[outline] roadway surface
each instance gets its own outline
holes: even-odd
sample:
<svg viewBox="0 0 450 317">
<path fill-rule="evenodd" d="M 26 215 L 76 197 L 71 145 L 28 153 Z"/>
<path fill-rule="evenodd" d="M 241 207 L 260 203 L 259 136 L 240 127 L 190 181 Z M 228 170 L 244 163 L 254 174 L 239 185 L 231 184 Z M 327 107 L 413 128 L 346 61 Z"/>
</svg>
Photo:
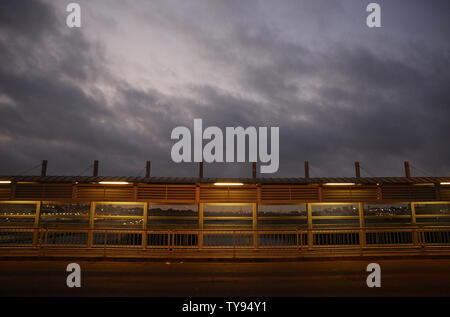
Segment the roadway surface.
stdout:
<svg viewBox="0 0 450 317">
<path fill-rule="evenodd" d="M 291 262 L 150 262 L 92 261 L 4 260 L 0 261 L 0 296 L 148 296 L 152 297 L 193 296 L 258 296 L 429 296 L 450 296 L 450 259 L 409 259 L 405 260 L 370 260 L 365 261 L 349 260 L 338 260 Z M 66 265 L 72 262 L 80 264 L 82 271 L 82 288 L 67 288 L 66 283 Z M 366 265 L 372 262 L 380 263 L 382 271 L 381 275 L 382 287 L 375 289 L 366 287 Z"/>
</svg>

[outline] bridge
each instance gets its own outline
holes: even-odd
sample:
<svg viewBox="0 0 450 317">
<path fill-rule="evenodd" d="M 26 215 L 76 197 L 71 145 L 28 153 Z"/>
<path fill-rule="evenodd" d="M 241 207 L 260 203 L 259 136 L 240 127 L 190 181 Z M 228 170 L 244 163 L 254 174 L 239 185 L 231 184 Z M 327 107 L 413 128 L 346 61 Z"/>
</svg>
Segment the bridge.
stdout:
<svg viewBox="0 0 450 317">
<path fill-rule="evenodd" d="M 125 257 L 152 258 L 178 257 L 199 258 L 206 257 L 229 258 L 295 258 L 337 256 L 419 255 L 423 256 L 448 255 L 450 250 L 450 177 L 411 177 L 408 164 L 405 163 L 405 177 L 360 177 L 358 163 L 356 177 L 330 178 L 310 178 L 305 164 L 305 178 L 257 178 L 253 165 L 253 178 L 204 178 L 202 163 L 198 178 L 151 177 L 148 162 L 146 177 L 120 177 L 98 176 L 98 161 L 94 166 L 93 176 L 46 176 L 46 161 L 39 176 L 0 176 L 0 256 L 34 256 Z"/>
</svg>

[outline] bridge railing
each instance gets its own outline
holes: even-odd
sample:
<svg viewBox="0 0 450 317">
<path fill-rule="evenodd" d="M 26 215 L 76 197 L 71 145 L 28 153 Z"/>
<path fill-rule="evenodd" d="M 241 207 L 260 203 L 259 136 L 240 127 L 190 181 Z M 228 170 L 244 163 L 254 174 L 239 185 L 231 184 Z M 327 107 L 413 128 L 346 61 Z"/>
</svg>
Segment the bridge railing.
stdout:
<svg viewBox="0 0 450 317">
<path fill-rule="evenodd" d="M 39 242 L 38 240 L 37 244 L 42 247 L 64 247 L 68 246 L 73 247 L 85 247 L 88 242 L 89 230 L 73 230 L 55 229 L 49 230 L 35 229 L 39 231 L 38 232 Z"/>
<path fill-rule="evenodd" d="M 380 228 L 369 227 L 365 228 L 311 229 L 265 230 L 225 230 L 221 229 L 213 230 L 209 229 L 175 230 L 164 229 L 156 230 L 89 229 L 35 228 L 0 228 L 0 248 L 30 247 L 39 248 L 112 248 L 138 249 L 151 250 L 179 250 L 183 249 L 212 250 L 266 249 L 299 250 L 319 250 L 327 248 L 344 249 L 358 248 L 362 249 L 387 248 L 450 247 L 450 227 L 412 227 L 400 228 L 394 227 Z"/>
<path fill-rule="evenodd" d="M 425 228 L 418 233 L 418 241 L 421 245 L 425 245 L 442 246 L 450 245 L 450 227 L 434 227 L 432 228 Z"/>
<path fill-rule="evenodd" d="M 36 239 L 36 235 L 39 233 L 39 229 L 25 228 L 0 228 L 0 247 L 28 247 L 33 246 Z"/>
</svg>

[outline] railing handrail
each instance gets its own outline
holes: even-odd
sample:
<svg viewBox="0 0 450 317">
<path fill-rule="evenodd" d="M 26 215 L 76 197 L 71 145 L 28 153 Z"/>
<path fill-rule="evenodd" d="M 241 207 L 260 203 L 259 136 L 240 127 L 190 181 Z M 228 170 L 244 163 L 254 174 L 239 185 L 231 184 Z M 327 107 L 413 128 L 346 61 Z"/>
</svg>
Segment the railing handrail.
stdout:
<svg viewBox="0 0 450 317">
<path fill-rule="evenodd" d="M 317 228 L 282 229 L 278 230 L 272 229 L 143 229 L 95 228 L 91 229 L 67 228 L 0 228 L 0 247 L 6 246 L 15 247 L 32 246 L 37 248 L 58 247 L 121 248 L 142 248 L 148 250 L 158 248 L 170 250 L 189 248 L 222 249 L 254 249 L 263 248 L 297 249 L 301 251 L 312 249 L 322 249 L 326 247 L 357 247 L 361 248 L 392 247 L 420 247 L 440 245 L 450 246 L 450 226 L 428 227 L 383 227 Z"/>
</svg>

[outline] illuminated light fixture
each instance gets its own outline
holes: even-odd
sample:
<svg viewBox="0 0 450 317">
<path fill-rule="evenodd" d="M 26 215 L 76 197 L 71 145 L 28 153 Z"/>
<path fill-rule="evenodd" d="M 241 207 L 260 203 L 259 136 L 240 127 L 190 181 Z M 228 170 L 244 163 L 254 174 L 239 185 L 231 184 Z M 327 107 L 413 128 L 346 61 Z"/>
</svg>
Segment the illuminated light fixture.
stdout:
<svg viewBox="0 0 450 317">
<path fill-rule="evenodd" d="M 323 185 L 332 186 L 352 186 L 357 184 L 354 183 L 326 183 Z"/>
<path fill-rule="evenodd" d="M 99 182 L 99 184 L 108 185 L 125 185 L 129 184 L 129 182 L 119 181 L 103 181 Z"/>
<path fill-rule="evenodd" d="M 243 183 L 239 183 L 223 182 L 217 182 L 213 184 L 216 186 L 240 186 L 244 185 Z"/>
<path fill-rule="evenodd" d="M 7 180 L 2 180 L 1 182 L 0 180 L 0 184 L 11 184 L 11 181 Z"/>
<path fill-rule="evenodd" d="M 441 182 L 440 185 L 450 185 L 450 182 Z"/>
</svg>

